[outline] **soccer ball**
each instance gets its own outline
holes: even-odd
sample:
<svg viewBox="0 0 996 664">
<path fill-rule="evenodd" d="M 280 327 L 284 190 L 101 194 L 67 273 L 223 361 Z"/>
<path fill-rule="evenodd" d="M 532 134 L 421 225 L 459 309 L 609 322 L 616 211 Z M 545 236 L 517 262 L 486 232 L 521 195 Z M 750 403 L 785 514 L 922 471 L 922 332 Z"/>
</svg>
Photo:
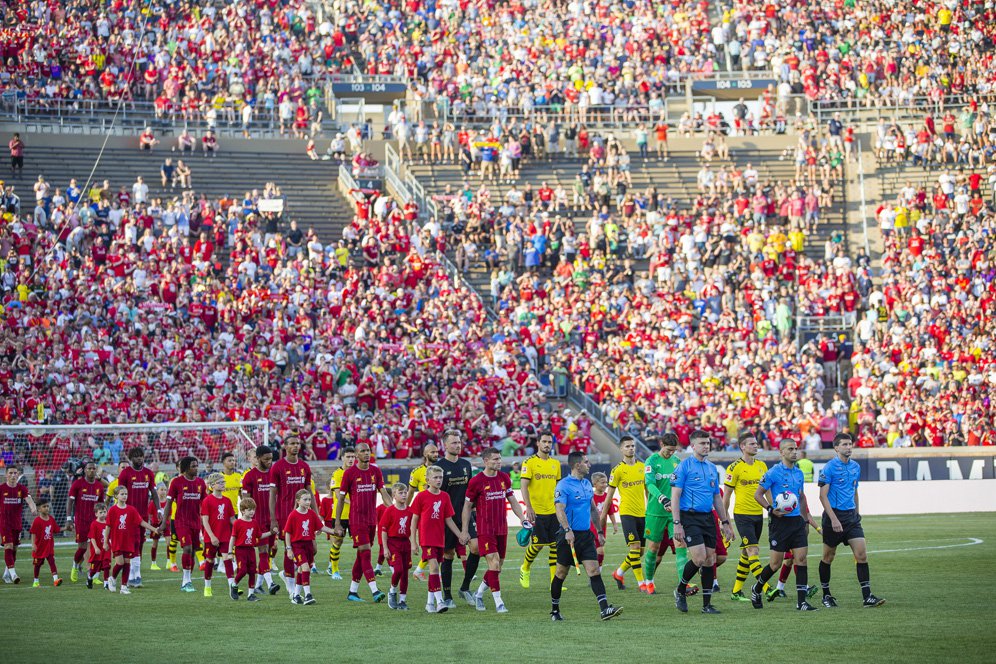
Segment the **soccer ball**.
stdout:
<svg viewBox="0 0 996 664">
<path fill-rule="evenodd" d="M 773 507 L 787 513 L 791 512 L 798 506 L 798 498 L 794 493 L 787 491 L 776 494 L 774 497 Z"/>
</svg>

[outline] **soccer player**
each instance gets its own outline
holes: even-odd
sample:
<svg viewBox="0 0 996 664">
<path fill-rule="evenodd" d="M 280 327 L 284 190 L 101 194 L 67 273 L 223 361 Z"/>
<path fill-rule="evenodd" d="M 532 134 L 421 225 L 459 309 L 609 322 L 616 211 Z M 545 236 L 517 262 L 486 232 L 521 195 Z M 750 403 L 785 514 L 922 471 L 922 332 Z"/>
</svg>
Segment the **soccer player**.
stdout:
<svg viewBox="0 0 996 664">
<path fill-rule="evenodd" d="M 391 585 L 387 596 L 389 608 L 407 611 L 408 574 L 412 564 L 411 529 L 413 513 L 409 506 L 409 486 L 399 481 L 392 486 L 393 503 L 384 510 L 379 519 L 378 526 L 386 533 L 388 550 L 390 555 L 389 562 L 392 572 Z"/>
<path fill-rule="evenodd" d="M 444 432 L 443 440 L 445 455 L 436 464 L 444 472 L 441 490 L 448 494 L 455 513 L 455 519 L 461 519 L 466 492 L 473 470 L 469 461 L 461 457 L 463 449 L 463 435 L 458 429 L 451 429 Z M 444 602 L 448 608 L 455 608 L 456 605 L 452 598 L 451 587 L 453 562 L 457 554 L 462 554 L 464 548 L 457 535 L 451 534 L 448 530 L 444 532 L 445 540 L 445 548 L 440 572 Z M 470 583 L 476 574 L 480 559 L 477 543 L 476 523 L 473 521 L 466 526 L 470 537 L 463 580 L 459 590 L 462 598 L 471 606 L 476 606 L 476 601 L 470 590 Z M 464 523 L 457 521 L 458 529 L 462 531 Z"/>
<path fill-rule="evenodd" d="M 106 491 L 104 484 L 97 477 L 98 470 L 96 463 L 89 459 L 85 464 L 83 477 L 76 479 L 70 487 L 68 497 L 66 521 L 73 528 L 77 545 L 70 577 L 71 582 L 77 583 L 83 559 L 86 552 L 91 525 L 95 517 L 94 508 L 105 501 Z"/>
<path fill-rule="evenodd" d="M 378 589 L 371 561 L 371 547 L 376 537 L 377 522 L 376 509 L 377 494 L 381 492 L 385 503 L 390 504 L 393 500 L 385 488 L 382 473 L 376 465 L 371 463 L 371 449 L 368 443 L 360 443 L 355 446 L 356 463 L 344 471 L 338 491 L 338 501 L 336 507 L 336 525 L 333 533 L 340 538 L 344 536 L 342 513 L 347 495 L 350 503 L 350 531 L 356 556 L 352 570 L 350 589 L 346 599 L 350 601 L 364 601 L 358 594 L 360 579 L 365 578 L 372 593 L 374 602 L 381 602 L 386 595 Z"/>
<path fill-rule="evenodd" d="M 428 467 L 437 463 L 439 456 L 438 446 L 433 443 L 429 442 L 423 447 L 423 463 L 421 464 L 412 471 L 409 482 L 408 501 L 409 506 L 414 499 L 417 492 L 422 491 L 426 489 L 425 476 L 425 472 Z M 420 560 L 417 565 L 414 573 L 414 577 L 419 580 L 424 580 L 425 576 L 426 562 Z"/>
<path fill-rule="evenodd" d="M 591 475 L 591 481 L 594 493 L 593 498 L 596 509 L 600 513 L 607 497 L 608 477 L 604 472 L 596 472 Z M 604 547 L 606 540 L 606 528 L 599 530 L 597 520 L 592 526 L 592 532 L 596 534 L 600 534 L 602 538 L 596 538 L 597 545 L 596 549 L 599 568 L 601 574 L 601 568 L 604 558 Z M 619 509 L 613 504 L 609 504 L 608 510 L 609 520 L 612 524 L 614 534 L 618 534 L 618 525 L 615 516 Z"/>
<path fill-rule="evenodd" d="M 21 582 L 15 570 L 16 554 L 21 539 L 23 503 L 27 503 L 32 514 L 37 516 L 37 508 L 27 488 L 19 483 L 21 476 L 21 468 L 16 465 L 9 465 L 5 472 L 5 483 L 0 486 L 0 542 L 4 548 L 5 570 L 3 577 L 3 582 L 17 584 Z"/>
<path fill-rule="evenodd" d="M 321 519 L 312 507 L 313 496 L 310 488 L 298 489 L 295 495 L 295 508 L 288 516 L 283 528 L 286 549 L 292 552 L 295 565 L 295 593 L 291 600 L 294 605 L 311 605 L 317 603 L 311 592 L 310 578 L 315 552 L 315 538 L 318 532 L 332 533 L 332 529 L 324 526 Z"/>
<path fill-rule="evenodd" d="M 607 497 L 600 516 L 600 528 L 604 531 L 608 515 L 606 506 L 611 504 L 616 490 L 620 495 L 619 515 L 625 539 L 629 550 L 626 558 L 617 570 L 612 575 L 621 591 L 625 589 L 625 571 L 632 569 L 640 590 L 647 593 L 647 589 L 642 569 L 642 558 L 645 541 L 645 521 L 646 507 L 644 477 L 644 466 L 636 457 L 636 442 L 631 436 L 622 436 L 620 444 L 623 459 L 611 472 Z"/>
<path fill-rule="evenodd" d="M 311 488 L 312 472 L 310 466 L 300 458 L 301 440 L 296 434 L 290 434 L 283 440 L 284 457 L 275 462 L 270 469 L 269 474 L 271 485 L 269 500 L 271 529 L 282 541 L 284 538 L 282 528 L 291 512 L 295 509 L 295 497 L 298 490 Z M 295 582 L 295 566 L 290 549 L 285 548 L 282 577 L 291 600 L 296 595 Z M 312 500 L 312 505 L 317 505 L 317 501 Z"/>
<path fill-rule="evenodd" d="M 145 451 L 140 447 L 135 447 L 128 451 L 129 465 L 121 470 L 118 477 L 118 486 L 122 486 L 128 489 L 128 504 L 134 507 L 141 516 L 147 514 L 147 509 L 150 498 L 158 504 L 158 493 L 154 490 L 155 484 L 155 475 L 151 469 L 145 467 Z M 129 576 L 131 587 L 142 587 L 141 568 L 141 560 L 145 537 L 143 531 L 139 531 L 134 549 L 134 556 L 131 560 L 131 567 Z"/>
<path fill-rule="evenodd" d="M 551 621 L 564 621 L 559 605 L 564 581 L 570 568 L 575 561 L 580 561 L 589 577 L 589 583 L 599 605 L 601 621 L 609 620 L 621 614 L 624 607 L 615 607 L 608 603 L 605 586 L 599 571 L 596 549 L 600 535 L 591 532 L 592 525 L 600 521 L 601 517 L 594 503 L 592 484 L 586 479 L 590 466 L 587 456 L 581 452 L 575 451 L 568 455 L 569 476 L 558 482 L 555 491 L 555 508 L 560 527 L 557 566 L 554 579 L 551 585 Z"/>
<path fill-rule="evenodd" d="M 488 569 L 475 595 L 475 606 L 479 612 L 485 610 L 483 595 L 486 590 L 490 589 L 498 613 L 506 613 L 507 609 L 501 596 L 500 585 L 500 573 L 506 556 L 508 529 L 506 514 L 506 501 L 513 512 L 527 528 L 528 521 L 511 489 L 511 478 L 501 470 L 501 452 L 492 446 L 482 451 L 484 470 L 472 478 L 468 484 L 462 518 L 461 542 L 465 543 L 470 541 L 468 526 L 472 511 L 476 510 L 476 519 L 479 552 L 486 558 Z M 561 474 L 558 461 L 557 475 Z"/>
<path fill-rule="evenodd" d="M 462 537 L 461 531 L 454 521 L 454 511 L 449 494 L 441 490 L 445 472 L 438 466 L 430 466 L 426 472 L 427 489 L 417 495 L 411 506 L 412 514 L 412 551 L 417 554 L 421 548 L 421 557 L 427 561 L 429 573 L 427 602 L 425 608 L 428 613 L 445 613 L 450 607 L 445 601 L 442 593 L 441 568 L 446 540 L 445 532 L 448 528 L 458 540 Z"/>
<path fill-rule="evenodd" d="M 273 484 L 270 478 L 270 472 L 273 462 L 273 452 L 267 445 L 259 445 L 255 451 L 255 466 L 243 475 L 242 487 L 245 497 L 253 500 L 254 504 L 253 520 L 259 540 L 258 551 L 258 569 L 257 590 L 262 592 L 264 582 L 270 595 L 276 594 L 279 590 L 279 586 L 273 582 L 271 571 L 272 544 L 266 541 L 266 533 L 277 534 L 271 528 L 270 495 Z"/>
<path fill-rule="evenodd" d="M 677 435 L 669 432 L 664 434 L 660 441 L 660 449 L 647 459 L 644 469 L 644 482 L 648 496 L 645 525 L 645 534 L 647 545 L 643 563 L 643 568 L 646 578 L 646 593 L 655 594 L 654 578 L 657 567 L 662 561 L 664 554 L 669 547 L 676 555 L 676 566 L 680 577 L 687 561 L 687 548 L 681 547 L 675 548 L 673 541 L 674 528 L 671 507 L 671 478 L 679 463 L 676 453 L 679 443 Z M 686 596 L 690 593 L 686 590 Z"/>
<path fill-rule="evenodd" d="M 549 548 L 549 564 L 551 583 L 555 573 L 557 561 L 556 543 L 558 527 L 554 498 L 554 492 L 557 482 L 563 477 L 560 461 L 550 456 L 554 442 L 552 434 L 548 431 L 541 434 L 537 443 L 537 452 L 523 463 L 521 477 L 521 494 L 525 509 L 526 519 L 531 523 L 533 528 L 531 541 L 526 550 L 524 561 L 520 569 L 520 585 L 524 588 L 529 588 L 531 565 L 544 546 Z"/>
<path fill-rule="evenodd" d="M 58 574 L 54 553 L 54 536 L 61 530 L 50 514 L 50 505 L 47 499 L 42 498 L 37 504 L 38 513 L 30 528 L 30 534 L 32 539 L 33 581 L 32 587 L 36 588 L 40 587 L 39 574 L 43 565 L 47 562 L 53 577 L 53 586 L 59 586 L 63 583 Z"/>
<path fill-rule="evenodd" d="M 676 609 L 687 613 L 687 586 L 701 568 L 703 602 L 702 613 L 709 614 L 721 613 L 711 603 L 715 574 L 717 534 L 713 513 L 714 509 L 721 517 L 721 536 L 731 540 L 733 536 L 727 512 L 720 495 L 719 482 L 715 465 L 706 459 L 710 449 L 710 435 L 702 430 L 695 430 L 690 437 L 691 456 L 683 460 L 677 467 L 671 480 L 671 506 L 673 518 L 673 531 L 675 544 L 687 546 L 689 559 L 684 568 L 679 584 L 674 593 Z"/>
<path fill-rule="evenodd" d="M 131 594 L 128 585 L 132 558 L 136 553 L 141 527 L 153 531 L 158 530 L 142 518 L 141 513 L 132 505 L 128 503 L 128 488 L 119 482 L 114 495 L 114 504 L 108 509 L 106 526 L 103 535 L 103 548 L 110 551 L 114 561 L 114 566 L 105 586 L 109 591 L 115 592 L 115 581 L 120 571 L 121 577 L 120 594 Z"/>
<path fill-rule="evenodd" d="M 105 546 L 104 534 L 107 524 L 106 520 L 108 509 L 104 503 L 100 503 L 94 508 L 95 516 L 88 532 L 89 542 L 89 572 L 87 576 L 86 586 L 89 590 L 93 588 L 93 579 L 102 572 L 103 586 L 107 590 L 110 571 L 111 553 L 109 548 Z"/>
<path fill-rule="evenodd" d="M 837 603 L 830 591 L 831 565 L 835 557 L 837 547 L 842 544 L 850 546 L 856 562 L 857 576 L 863 599 L 862 606 L 871 608 L 883 605 L 886 600 L 871 594 L 869 566 L 867 560 L 867 548 L 859 510 L 858 486 L 860 479 L 860 466 L 850 459 L 853 451 L 853 440 L 849 433 L 838 433 L 832 442 L 836 456 L 825 465 L 819 474 L 820 500 L 824 509 L 822 521 L 823 537 L 823 550 L 819 571 L 824 607 L 837 608 Z"/>
<path fill-rule="evenodd" d="M 220 555 L 230 590 L 234 589 L 234 566 L 229 546 L 232 526 L 237 515 L 230 499 L 225 495 L 226 485 L 226 477 L 221 473 L 213 473 L 206 479 L 206 485 L 212 492 L 203 499 L 200 508 L 200 516 L 203 534 L 205 563 L 204 570 L 205 585 L 204 590 L 204 597 L 212 597 L 212 577 L 216 558 Z"/>
<path fill-rule="evenodd" d="M 343 475 L 347 469 L 353 466 L 356 460 L 356 453 L 354 447 L 348 447 L 343 450 L 340 467 L 333 471 L 330 484 L 331 511 L 325 518 L 334 521 L 336 512 L 336 506 Z M 335 580 L 342 580 L 339 565 L 343 538 L 333 534 L 329 554 L 329 566 L 326 572 Z M 342 518 L 343 534 L 350 533 L 349 514 L 348 496 L 342 510 Z"/>
<path fill-rule="evenodd" d="M 772 510 L 769 525 L 770 556 L 768 566 L 764 568 L 752 589 L 751 601 L 754 608 L 763 608 L 762 588 L 783 562 L 786 552 L 793 551 L 797 588 L 797 609 L 801 611 L 814 611 L 818 609 L 807 602 L 808 584 L 808 570 L 806 558 L 808 551 L 808 533 L 807 522 L 814 528 L 819 528 L 810 513 L 804 492 L 804 477 L 802 471 L 795 466 L 799 446 L 794 440 L 786 438 L 779 443 L 781 461 L 766 472 L 755 492 L 755 499 L 763 509 Z M 789 492 L 797 496 L 797 505 L 789 512 L 773 508 L 773 494 Z"/>
<path fill-rule="evenodd" d="M 741 540 L 741 550 L 731 597 L 733 601 L 749 601 L 742 591 L 749 572 L 757 579 L 763 570 L 759 558 L 759 544 L 763 528 L 763 509 L 754 497 L 756 489 L 767 470 L 767 465 L 762 461 L 755 459 L 760 447 L 753 433 L 743 433 L 737 442 L 742 456 L 727 467 L 724 484 L 727 489 L 723 495 L 724 505 L 728 511 L 731 499 L 736 498 L 733 514 L 734 523 Z"/>
<path fill-rule="evenodd" d="M 194 563 L 194 552 L 200 545 L 201 517 L 201 505 L 208 492 L 205 481 L 198 476 L 198 460 L 192 456 L 186 456 L 179 460 L 180 475 L 171 480 L 167 493 L 164 514 L 171 513 L 171 508 L 175 503 L 176 509 L 171 530 L 175 534 L 182 552 L 181 566 L 183 571 L 181 589 L 185 592 L 195 592 L 192 582 L 192 571 Z"/>
<path fill-rule="evenodd" d="M 232 504 L 233 510 L 237 512 L 240 494 L 240 490 L 242 486 L 243 474 L 237 470 L 237 460 L 235 454 L 229 451 L 222 454 L 221 458 L 222 466 L 222 473 L 225 484 L 223 494 Z"/>
<path fill-rule="evenodd" d="M 257 550 L 262 546 L 267 546 L 262 541 L 273 536 L 272 532 L 260 526 L 255 518 L 257 506 L 255 499 L 245 497 L 240 500 L 239 509 L 239 516 L 233 524 L 229 545 L 229 550 L 234 552 L 237 567 L 235 581 L 230 593 L 231 598 L 237 601 L 239 596 L 238 585 L 244 577 L 248 575 L 249 590 L 247 600 L 253 602 L 259 601 L 256 585 L 257 567 Z"/>
</svg>

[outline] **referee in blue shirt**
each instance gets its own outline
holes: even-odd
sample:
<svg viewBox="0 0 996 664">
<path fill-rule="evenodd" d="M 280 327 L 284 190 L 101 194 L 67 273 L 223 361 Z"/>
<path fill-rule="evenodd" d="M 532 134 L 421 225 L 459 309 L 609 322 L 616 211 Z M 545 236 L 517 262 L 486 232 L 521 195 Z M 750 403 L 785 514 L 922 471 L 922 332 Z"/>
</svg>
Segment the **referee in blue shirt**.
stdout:
<svg viewBox="0 0 996 664">
<path fill-rule="evenodd" d="M 551 586 L 551 597 L 552 603 L 551 620 L 555 622 L 564 620 L 559 608 L 563 584 L 570 568 L 578 562 L 583 564 L 588 575 L 591 588 L 598 602 L 601 620 L 606 621 L 622 613 L 622 607 L 615 607 L 608 603 L 605 586 L 600 574 L 596 550 L 601 538 L 592 528 L 592 524 L 599 522 L 599 513 L 593 499 L 594 493 L 591 482 L 586 478 L 591 467 L 587 457 L 583 452 L 570 452 L 567 461 L 571 473 L 556 484 L 554 496 L 556 515 L 560 528 L 557 538 L 557 564 Z"/>
<path fill-rule="evenodd" d="M 769 533 L 770 558 L 768 566 L 763 569 L 752 590 L 751 601 L 754 608 L 763 608 L 762 591 L 764 585 L 779 569 L 787 552 L 792 551 L 797 588 L 797 609 L 801 611 L 813 611 L 818 609 L 808 603 L 807 598 L 809 592 L 807 559 L 808 547 L 808 532 L 807 523 L 819 531 L 819 527 L 810 513 L 804 491 L 804 474 L 796 465 L 799 450 L 796 441 L 786 438 L 779 443 L 781 461 L 766 472 L 755 493 L 755 498 L 762 507 L 770 510 Z M 774 495 L 791 493 L 797 498 L 795 506 L 789 511 L 773 508 Z"/>
<path fill-rule="evenodd" d="M 716 555 L 717 534 L 713 511 L 720 515 L 722 536 L 728 540 L 733 540 L 733 533 L 730 527 L 728 514 L 720 494 L 717 466 L 706 460 L 710 450 L 710 435 L 702 430 L 695 430 L 690 437 L 691 456 L 683 460 L 676 469 L 671 479 L 672 494 L 671 499 L 675 544 L 687 546 L 688 560 L 681 575 L 680 583 L 674 593 L 676 609 L 687 613 L 687 585 L 701 569 L 703 600 L 702 613 L 711 614 L 721 613 L 711 603 Z"/>
<path fill-rule="evenodd" d="M 836 456 L 825 465 L 819 476 L 820 498 L 823 508 L 823 551 L 819 572 L 823 595 L 822 604 L 829 609 L 839 606 L 830 591 L 831 565 L 835 557 L 837 547 L 842 544 L 850 546 L 856 562 L 856 571 L 863 598 L 863 607 L 879 607 L 886 601 L 871 594 L 870 577 L 865 537 L 859 512 L 858 486 L 860 479 L 860 468 L 856 462 L 851 460 L 853 449 L 853 439 L 849 433 L 839 433 L 834 437 L 833 444 Z"/>
</svg>

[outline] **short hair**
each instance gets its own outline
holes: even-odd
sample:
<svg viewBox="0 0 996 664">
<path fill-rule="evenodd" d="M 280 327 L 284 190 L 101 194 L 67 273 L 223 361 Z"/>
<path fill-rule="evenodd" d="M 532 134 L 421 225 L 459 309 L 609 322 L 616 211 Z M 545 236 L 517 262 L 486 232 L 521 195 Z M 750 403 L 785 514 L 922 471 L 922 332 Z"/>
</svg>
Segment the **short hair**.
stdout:
<svg viewBox="0 0 996 664">
<path fill-rule="evenodd" d="M 14 470 L 21 471 L 21 466 L 15 463 L 11 463 L 6 466 L 6 470 L 5 472 L 13 469 Z"/>
<path fill-rule="evenodd" d="M 402 482 L 396 482 L 391 486 L 391 490 L 392 496 L 402 490 L 408 490 L 408 485 Z"/>
<path fill-rule="evenodd" d="M 145 450 L 140 446 L 131 448 L 128 452 L 128 459 L 132 460 L 140 456 L 145 456 Z"/>
<path fill-rule="evenodd" d="M 128 491 L 127 487 L 122 485 L 118 485 L 115 490 L 114 493 L 115 496 L 119 495 L 122 492 L 126 492 Z"/>
<path fill-rule="evenodd" d="M 620 446 L 627 442 L 634 442 L 635 444 L 635 439 L 633 436 L 629 435 L 624 435 L 620 437 L 619 444 Z"/>
<path fill-rule="evenodd" d="M 254 499 L 250 497 L 245 497 L 240 500 L 239 504 L 239 508 L 240 512 L 245 512 L 249 510 L 254 509 L 257 507 L 256 503 Z"/>
<path fill-rule="evenodd" d="M 223 474 L 217 472 L 213 472 L 207 476 L 206 480 L 206 484 L 210 487 L 212 487 L 219 482 L 224 483 L 225 479 Z"/>
<path fill-rule="evenodd" d="M 845 441 L 849 441 L 853 443 L 853 438 L 851 434 L 847 432 L 840 432 L 834 436 L 833 441 L 833 447 L 837 447 L 841 442 Z"/>
<path fill-rule="evenodd" d="M 94 512 L 97 513 L 103 512 L 107 512 L 108 508 L 105 502 L 98 502 L 94 507 Z"/>
<path fill-rule="evenodd" d="M 346 446 L 342 451 L 342 455 L 349 454 L 355 454 L 355 447 L 351 446 Z"/>
<path fill-rule="evenodd" d="M 234 452 L 229 451 L 223 453 L 220 460 L 223 462 L 228 458 L 234 458 L 235 456 Z"/>
<path fill-rule="evenodd" d="M 757 438 L 755 434 L 751 432 L 746 432 L 741 434 L 738 438 L 738 447 L 743 447 L 749 440 L 753 440 L 757 443 Z"/>
<path fill-rule="evenodd" d="M 36 507 L 39 508 L 45 506 L 50 506 L 50 500 L 47 498 L 39 498 L 36 503 Z"/>
<path fill-rule="evenodd" d="M 197 458 L 193 456 L 185 456 L 179 460 L 178 466 L 181 473 L 186 473 L 190 468 L 193 464 L 198 462 Z"/>
<path fill-rule="evenodd" d="M 265 445 L 261 445 L 255 448 L 255 454 L 257 458 L 263 456 L 267 454 L 273 454 L 273 450 L 269 446 Z"/>
<path fill-rule="evenodd" d="M 306 495 L 310 497 L 311 493 L 310 489 L 299 489 L 295 494 L 294 499 L 295 505 L 301 497 Z"/>
<path fill-rule="evenodd" d="M 599 481 L 608 481 L 608 476 L 603 472 L 599 471 L 592 474 L 591 479 L 592 484 Z"/>
<path fill-rule="evenodd" d="M 544 429 L 538 433 L 538 438 L 541 438 L 545 436 L 550 436 L 551 440 L 552 441 L 554 437 L 552 431 L 549 429 Z"/>
<path fill-rule="evenodd" d="M 426 477 L 440 475 L 444 474 L 442 468 L 437 465 L 430 465 L 426 470 Z"/>
<path fill-rule="evenodd" d="M 796 443 L 798 442 L 791 438 L 787 437 L 780 439 L 778 445 L 779 450 L 787 443 L 798 444 Z"/>
<path fill-rule="evenodd" d="M 573 469 L 573 467 L 584 460 L 585 456 L 584 452 L 577 451 L 573 451 L 568 454 L 567 463 L 569 468 Z"/>
<path fill-rule="evenodd" d="M 677 435 L 673 432 L 667 432 L 662 435 L 660 439 L 660 447 L 678 447 L 680 443 Z"/>
<path fill-rule="evenodd" d="M 371 445 L 365 442 L 358 442 L 355 446 L 355 450 L 357 451 L 362 448 L 371 449 Z"/>
<path fill-rule="evenodd" d="M 296 431 L 291 432 L 283 439 L 282 444 L 286 445 L 294 443 L 298 444 L 302 443 L 301 439 L 299 435 Z"/>
<path fill-rule="evenodd" d="M 711 441 L 711 435 L 705 431 L 701 429 L 696 429 L 690 433 L 690 442 L 694 442 L 698 440 L 702 440 Z"/>
<path fill-rule="evenodd" d="M 162 489 L 166 489 L 167 487 L 167 485 L 163 482 L 159 482 L 158 484 L 157 482 L 156 488 L 157 490 Z"/>
<path fill-rule="evenodd" d="M 487 459 L 496 456 L 500 456 L 501 452 L 497 448 L 493 447 L 488 447 L 482 451 L 481 455 L 482 459 Z"/>
</svg>

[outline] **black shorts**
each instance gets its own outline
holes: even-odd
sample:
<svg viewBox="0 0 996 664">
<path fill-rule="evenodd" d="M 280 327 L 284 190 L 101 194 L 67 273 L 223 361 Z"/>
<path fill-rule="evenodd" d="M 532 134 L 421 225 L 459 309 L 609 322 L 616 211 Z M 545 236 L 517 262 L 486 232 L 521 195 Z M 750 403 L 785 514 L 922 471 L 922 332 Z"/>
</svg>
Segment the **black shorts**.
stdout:
<svg viewBox="0 0 996 664">
<path fill-rule="evenodd" d="M 645 545 L 646 538 L 645 535 L 645 517 L 639 517 L 628 515 L 620 515 L 620 520 L 627 545 L 639 540 L 641 547 Z"/>
<path fill-rule="evenodd" d="M 769 521 L 769 545 L 771 550 L 783 553 L 792 550 L 808 547 L 808 526 L 805 520 L 800 516 L 792 516 L 790 517 L 772 517 Z"/>
<path fill-rule="evenodd" d="M 23 156 L 11 156 L 11 164 L 12 168 L 23 168 L 24 161 Z"/>
<path fill-rule="evenodd" d="M 344 536 L 351 534 L 348 517 L 347 519 L 341 519 L 341 523 L 343 530 Z M 334 519 L 333 522 L 334 524 Z"/>
<path fill-rule="evenodd" d="M 741 547 L 758 546 L 763 530 L 763 515 L 734 514 L 734 522 L 736 526 L 737 532 L 741 540 Z"/>
<path fill-rule="evenodd" d="M 861 523 L 861 516 L 854 510 L 835 510 L 835 513 L 843 528 L 839 533 L 834 531 L 828 514 L 824 513 L 822 520 L 823 538 L 823 543 L 833 549 L 842 544 L 849 545 L 853 539 L 861 539 L 865 537 Z"/>
<path fill-rule="evenodd" d="M 445 538 L 445 542 L 444 551 L 450 551 L 456 550 L 460 545 L 458 537 L 446 527 Z M 468 529 L 469 535 L 472 540 L 477 538 L 476 521 L 476 514 L 472 513 Z M 462 528 L 461 514 L 456 514 L 453 518 L 458 528 Z"/>
<path fill-rule="evenodd" d="M 560 527 L 556 514 L 537 514 L 533 527 L 531 542 L 534 544 L 543 545 L 556 543 Z"/>
<path fill-rule="evenodd" d="M 716 524 L 712 512 L 702 512 L 680 511 L 681 524 L 684 530 L 686 546 L 690 547 L 704 544 L 706 548 L 715 549 L 717 542 L 717 533 Z"/>
<path fill-rule="evenodd" d="M 558 533 L 555 541 L 557 545 L 557 564 L 568 568 L 574 566 L 574 555 L 579 563 L 586 561 L 597 561 L 596 541 L 593 533 L 589 530 L 574 532 L 575 541 L 573 554 L 570 546 L 566 542 L 565 536 L 562 531 Z"/>
</svg>

